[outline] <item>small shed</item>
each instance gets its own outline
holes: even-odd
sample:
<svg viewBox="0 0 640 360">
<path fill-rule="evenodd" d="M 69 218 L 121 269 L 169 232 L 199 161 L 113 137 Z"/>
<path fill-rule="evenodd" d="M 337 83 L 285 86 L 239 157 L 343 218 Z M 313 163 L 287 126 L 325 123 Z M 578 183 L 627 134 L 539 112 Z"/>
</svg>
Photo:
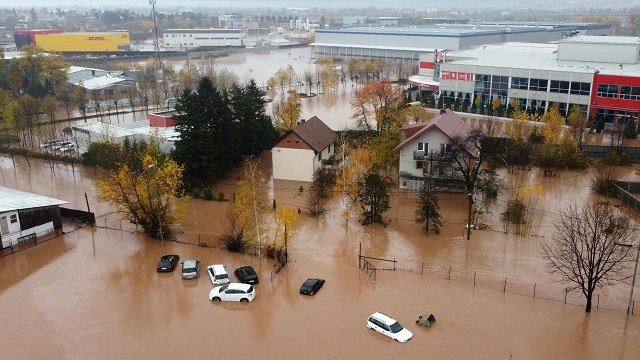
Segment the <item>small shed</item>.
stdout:
<svg viewBox="0 0 640 360">
<path fill-rule="evenodd" d="M 0 250 L 18 244 L 25 239 L 36 238 L 54 233 L 60 234 L 63 232 L 59 206 L 68 202 L 44 196 L 4 187 L 0 187 L 0 227 Z"/>
</svg>

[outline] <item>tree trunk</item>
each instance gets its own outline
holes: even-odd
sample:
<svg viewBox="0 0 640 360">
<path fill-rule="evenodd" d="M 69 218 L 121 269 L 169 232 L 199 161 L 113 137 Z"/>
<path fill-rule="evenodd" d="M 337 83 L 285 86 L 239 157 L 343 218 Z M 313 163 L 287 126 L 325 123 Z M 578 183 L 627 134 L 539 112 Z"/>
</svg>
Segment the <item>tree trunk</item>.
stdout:
<svg viewBox="0 0 640 360">
<path fill-rule="evenodd" d="M 591 312 L 592 304 L 593 291 L 588 291 L 586 298 L 587 301 L 586 305 L 585 312 L 589 313 Z"/>
</svg>

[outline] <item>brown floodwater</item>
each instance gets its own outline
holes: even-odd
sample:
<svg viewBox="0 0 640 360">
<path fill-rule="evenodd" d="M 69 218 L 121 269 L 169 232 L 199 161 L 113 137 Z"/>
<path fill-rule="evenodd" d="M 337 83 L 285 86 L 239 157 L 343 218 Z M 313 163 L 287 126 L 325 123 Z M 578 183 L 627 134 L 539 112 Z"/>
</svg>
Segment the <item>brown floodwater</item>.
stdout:
<svg viewBox="0 0 640 360">
<path fill-rule="evenodd" d="M 439 194 L 443 225 L 441 235 L 424 235 L 414 221 L 417 193 L 396 188 L 387 217 L 390 226 L 360 226 L 356 207 L 345 219 L 341 202 L 329 200 L 325 214 L 317 220 L 302 214 L 303 225 L 289 242 L 290 263 L 277 276 L 273 272 L 273 261 L 225 252 L 218 244 L 217 237 L 225 231 L 240 169 L 236 169 L 212 186 L 215 193 L 222 192 L 227 202 L 190 199 L 187 218 L 174 231 L 180 243 L 168 241 L 164 243 L 131 232 L 135 227 L 118 220 L 113 208 L 98 200 L 92 181 L 101 175 L 93 169 L 32 159 L 1 155 L 0 160 L 0 185 L 62 199 L 72 208 L 86 209 L 85 193 L 101 227 L 73 230 L 73 224 L 65 224 L 65 236 L 0 259 L 0 316 L 5 324 L 0 331 L 4 346 L 0 359 L 37 359 L 156 358 L 168 355 L 232 359 L 250 356 L 268 359 L 284 358 L 341 359 L 380 358 L 503 359 L 636 359 L 640 353 L 640 317 L 634 316 L 626 323 L 624 311 L 597 309 L 586 315 L 583 307 L 504 292 L 468 281 L 446 280 L 442 268 L 461 274 L 477 273 L 498 283 L 505 279 L 529 289 L 534 282 L 540 286 L 562 288 L 546 271 L 539 253 L 541 241 L 550 240 L 559 209 L 571 200 L 581 204 L 591 198 L 589 172 L 563 172 L 552 178 L 545 178 L 537 171 L 520 171 L 513 175 L 501 174 L 506 179 L 502 194 L 479 220 L 487 229 L 473 231 L 471 241 L 465 240 L 466 196 L 453 193 Z M 178 272 L 158 275 L 154 270 L 159 256 L 168 253 L 201 260 L 203 266 L 222 262 L 231 270 L 250 263 L 261 277 L 256 300 L 249 304 L 213 304 L 206 298 L 212 286 L 206 274 L 198 280 L 182 281 Z M 292 64 L 298 73 L 315 68 L 308 48 L 295 48 L 254 54 L 240 53 L 217 59 L 216 64 L 236 72 L 242 82 L 251 76 L 262 86 L 279 68 Z M 534 184 L 543 188 L 529 237 L 505 233 L 500 216 L 511 188 Z M 336 130 L 352 124 L 349 101 L 352 89 L 350 82 L 335 91 L 302 100 L 304 118 L 316 115 Z M 278 205 L 304 209 L 309 183 L 271 180 L 269 152 L 260 156 L 265 188 Z M 408 344 L 396 343 L 364 327 L 367 316 L 376 311 L 389 313 L 415 334 Z M 396 260 L 397 271 L 378 271 L 374 280 L 358 269 L 358 253 L 361 247 L 363 255 Z M 299 285 L 309 276 L 327 279 L 325 287 L 313 298 L 298 295 Z M 619 284 L 598 292 L 624 308 L 629 295 L 629 284 Z M 432 329 L 419 328 L 414 322 L 423 313 L 433 313 L 438 320 Z M 134 121 L 132 113 L 103 119 L 113 123 Z M 638 180 L 636 169 L 624 169 L 623 178 Z M 390 267 L 390 263 L 371 261 L 379 268 Z M 592 141 L 606 143 L 606 135 Z M 636 302 L 640 299 L 640 289 L 635 288 Z M 135 119 L 145 118 L 140 111 Z"/>
<path fill-rule="evenodd" d="M 213 244 L 226 225 L 225 215 L 232 202 L 191 200 L 188 217 L 176 230 L 178 239 L 191 244 L 166 241 L 164 245 L 141 234 L 101 228 L 83 228 L 24 251 L 0 259 L 0 316 L 5 324 L 0 331 L 3 344 L 2 359 L 42 359 L 158 358 L 168 354 L 195 357 L 289 359 L 304 357 L 314 359 L 408 358 L 473 359 L 636 359 L 640 351 L 640 319 L 636 314 L 627 323 L 624 312 L 599 309 L 588 315 L 581 306 L 523 296 L 445 278 L 439 274 L 421 269 L 451 266 L 454 270 L 471 270 L 525 282 L 553 284 L 538 254 L 540 241 L 551 236 L 554 213 L 569 200 L 584 201 L 590 197 L 587 172 L 565 172 L 550 180 L 533 171 L 521 174 L 526 184 L 540 184 L 544 190 L 537 236 L 523 237 L 504 234 L 499 220 L 500 199 L 481 220 L 490 230 L 473 230 L 471 242 L 463 239 L 467 204 L 462 194 L 440 194 L 444 226 L 441 235 L 423 235 L 413 220 L 416 194 L 398 189 L 386 218 L 391 220 L 389 227 L 361 227 L 356 211 L 345 220 L 338 202 L 330 202 L 322 219 L 304 217 L 304 224 L 289 244 L 290 263 L 275 276 L 271 260 L 226 252 Z M 1 156 L 0 161 L 0 184 L 66 200 L 71 207 L 85 208 L 84 193 L 88 195 L 92 210 L 101 216 L 114 210 L 97 200 L 93 187 L 94 171 L 81 166 L 55 165 L 32 159 L 30 168 L 24 158 Z M 167 252 L 201 260 L 203 266 L 222 262 L 231 271 L 241 265 L 254 265 L 260 276 L 256 300 L 250 304 L 212 303 L 206 298 L 212 286 L 206 274 L 197 280 L 182 281 L 178 272 L 160 275 L 154 271 L 159 257 Z M 413 340 L 401 345 L 366 328 L 366 317 L 377 310 L 394 317 L 415 334 Z M 264 184 L 280 204 L 304 208 L 304 195 L 309 183 L 267 180 Z M 375 281 L 359 270 L 357 256 L 361 243 L 363 255 L 397 259 L 399 271 L 377 271 Z M 327 279 L 325 287 L 313 298 L 298 295 L 299 285 L 309 276 Z M 213 187 L 231 200 L 239 169 Z M 421 328 L 413 322 L 424 313 L 433 313 L 437 320 L 432 329 Z M 628 296 L 628 284 L 607 289 L 608 295 Z M 261 158 L 266 180 L 270 178 L 268 154 Z M 199 235 L 204 238 L 210 247 L 197 246 Z M 628 178 L 638 177 L 634 171 L 628 171 Z"/>
</svg>

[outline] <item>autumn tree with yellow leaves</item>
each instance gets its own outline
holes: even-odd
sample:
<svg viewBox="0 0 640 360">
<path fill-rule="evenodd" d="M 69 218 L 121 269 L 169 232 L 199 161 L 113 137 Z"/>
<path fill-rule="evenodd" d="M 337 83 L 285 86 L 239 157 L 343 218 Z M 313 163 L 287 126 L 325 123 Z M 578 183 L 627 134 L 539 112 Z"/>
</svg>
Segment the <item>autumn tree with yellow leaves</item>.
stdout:
<svg viewBox="0 0 640 360">
<path fill-rule="evenodd" d="M 179 223 L 186 211 L 186 199 L 182 197 L 182 174 L 183 168 L 174 161 L 160 153 L 157 146 L 157 142 L 152 141 L 145 151 L 139 155 L 139 159 L 128 159 L 126 163 L 120 163 L 116 169 L 107 173 L 105 178 L 94 182 L 97 189 L 99 199 L 115 206 L 123 219 L 139 225 L 153 238 L 171 238 L 171 225 Z"/>
<path fill-rule="evenodd" d="M 236 218 L 237 224 L 242 232 L 243 239 L 260 249 L 267 243 L 268 233 L 266 218 L 270 210 L 269 198 L 264 187 L 265 176 L 259 168 L 259 161 L 251 157 L 244 158 L 244 166 L 241 179 L 237 184 L 237 190 L 233 212 Z"/>
<path fill-rule="evenodd" d="M 544 137 L 546 143 L 558 144 L 563 137 L 564 129 L 563 127 L 564 123 L 564 119 L 559 111 L 558 104 L 554 103 L 548 111 L 542 116 L 541 120 L 544 124 L 541 130 Z"/>
<path fill-rule="evenodd" d="M 374 154 L 371 148 L 363 144 L 354 142 L 346 144 L 342 149 L 345 153 L 345 158 L 349 158 L 347 162 L 344 166 L 337 169 L 335 184 L 333 190 L 335 196 L 339 197 L 345 201 L 343 215 L 348 217 L 351 207 L 358 202 L 360 193 L 360 185 L 369 170 L 373 165 Z"/>
<path fill-rule="evenodd" d="M 297 126 L 302 114 L 302 106 L 300 102 L 300 95 L 294 90 L 289 90 L 286 100 L 283 98 L 278 102 L 274 103 L 272 107 L 272 113 L 276 129 L 281 136 L 292 130 Z"/>
<path fill-rule="evenodd" d="M 502 214 L 502 218 L 505 232 L 512 230 L 515 234 L 525 236 L 529 235 L 533 224 L 533 220 L 538 203 L 543 194 L 542 186 L 536 185 L 523 185 L 522 179 L 517 180 L 514 185 L 508 193 L 507 207 Z"/>
</svg>

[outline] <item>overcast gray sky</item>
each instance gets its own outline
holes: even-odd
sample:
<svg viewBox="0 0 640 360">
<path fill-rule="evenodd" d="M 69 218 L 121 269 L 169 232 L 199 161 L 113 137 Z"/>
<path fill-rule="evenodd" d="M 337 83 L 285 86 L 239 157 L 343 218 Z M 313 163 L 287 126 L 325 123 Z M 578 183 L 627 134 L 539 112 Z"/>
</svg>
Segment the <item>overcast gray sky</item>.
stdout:
<svg viewBox="0 0 640 360">
<path fill-rule="evenodd" d="M 443 9 L 456 7 L 460 8 L 469 7 L 500 7 L 525 9 L 530 8 L 546 9 L 576 7 L 580 6 L 585 8 L 618 7 L 629 7 L 640 6 L 640 0 L 570 0 L 566 1 L 548 0 L 458 0 L 447 2 L 440 0 L 402 0 L 398 1 L 382 0 L 277 0 L 196 0 L 181 1 L 169 0 L 156 0 L 156 8 L 161 9 L 165 7 L 174 9 L 181 6 L 185 8 L 206 7 L 214 8 L 267 7 L 307 7 L 340 8 L 348 7 L 352 8 L 371 7 L 383 8 L 387 7 L 402 8 L 438 8 Z M 99 8 L 103 6 L 109 7 L 136 8 L 149 7 L 149 0 L 99 0 L 87 2 L 76 0 L 2 0 L 0 4 L 1 8 L 10 7 L 41 7 L 54 8 L 58 6 L 71 6 L 75 4 L 81 4 L 83 8 L 90 7 Z"/>
</svg>

